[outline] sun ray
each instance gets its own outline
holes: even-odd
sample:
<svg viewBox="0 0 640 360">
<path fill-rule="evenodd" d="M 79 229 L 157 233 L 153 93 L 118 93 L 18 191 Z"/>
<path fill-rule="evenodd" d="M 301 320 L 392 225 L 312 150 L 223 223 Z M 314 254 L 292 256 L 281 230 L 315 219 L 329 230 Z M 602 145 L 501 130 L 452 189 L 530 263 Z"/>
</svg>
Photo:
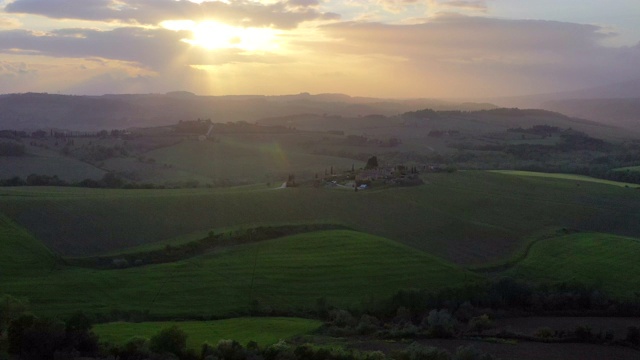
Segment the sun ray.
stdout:
<svg viewBox="0 0 640 360">
<path fill-rule="evenodd" d="M 160 25 L 167 29 L 177 31 L 186 30 L 192 32 L 192 37 L 182 40 L 194 46 L 198 46 L 209 50 L 235 48 L 250 52 L 265 51 L 277 51 L 280 47 L 278 40 L 279 31 L 269 28 L 248 28 L 236 27 L 221 23 L 212 21 L 205 21 L 197 23 L 189 20 L 171 20 L 165 21 Z"/>
</svg>

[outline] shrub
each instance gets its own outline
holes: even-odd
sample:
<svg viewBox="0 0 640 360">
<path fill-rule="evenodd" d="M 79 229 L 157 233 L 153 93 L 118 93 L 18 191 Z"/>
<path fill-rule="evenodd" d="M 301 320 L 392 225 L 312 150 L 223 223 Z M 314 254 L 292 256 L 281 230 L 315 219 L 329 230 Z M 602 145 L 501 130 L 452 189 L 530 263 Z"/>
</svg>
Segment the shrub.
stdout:
<svg viewBox="0 0 640 360">
<path fill-rule="evenodd" d="M 494 360 L 495 358 L 491 355 L 483 352 L 474 347 L 475 346 L 469 345 L 471 346 L 464 346 L 458 347 L 456 353 L 453 358 L 453 360 Z"/>
<path fill-rule="evenodd" d="M 474 331 L 479 333 L 480 334 L 485 330 L 487 330 L 493 327 L 493 323 L 489 317 L 488 315 L 484 314 L 483 315 L 472 318 L 469 322 L 469 327 L 471 331 Z"/>
<path fill-rule="evenodd" d="M 586 341 L 591 340 L 593 336 L 592 331 L 592 329 L 587 325 L 580 325 L 582 326 L 577 326 L 575 330 L 575 335 L 579 340 Z"/>
<path fill-rule="evenodd" d="M 534 333 L 534 336 L 543 339 L 548 339 L 553 337 L 555 333 L 554 332 L 551 328 L 547 327 L 540 327 L 542 328 L 538 328 Z"/>
<path fill-rule="evenodd" d="M 156 353 L 170 353 L 179 357 L 186 352 L 186 346 L 187 334 L 176 326 L 174 326 L 164 329 L 150 339 L 150 350 Z"/>
<path fill-rule="evenodd" d="M 333 325 L 340 327 L 353 326 L 356 324 L 356 320 L 348 311 L 344 310 L 339 310 L 338 309 L 330 311 L 329 316 Z"/>
<path fill-rule="evenodd" d="M 237 341 L 233 340 L 220 340 L 217 345 L 215 352 L 216 357 L 220 359 L 229 360 L 243 360 L 247 358 L 247 354 L 244 348 Z"/>
<path fill-rule="evenodd" d="M 138 336 L 134 336 L 125 343 L 119 352 L 119 357 L 131 360 L 144 359 L 148 358 L 150 354 L 149 343 L 149 339 L 142 337 Z"/>
<path fill-rule="evenodd" d="M 479 315 L 477 310 L 469 301 L 465 301 L 465 302 L 461 304 L 455 312 L 454 315 L 457 320 L 463 322 L 468 322 L 472 318 L 475 316 Z"/>
<path fill-rule="evenodd" d="M 380 321 L 376 317 L 365 314 L 361 317 L 356 329 L 357 333 L 363 335 L 369 334 L 373 333 L 377 331 L 380 325 Z"/>
<path fill-rule="evenodd" d="M 2 336 L 4 332 L 12 320 L 17 318 L 21 315 L 27 310 L 28 306 L 28 302 L 14 297 L 10 295 L 3 295 L 0 299 L 0 336 Z"/>
<path fill-rule="evenodd" d="M 423 346 L 416 343 L 413 343 L 398 355 L 398 360 L 451 360 L 451 354 L 445 350 L 427 346 Z"/>
<path fill-rule="evenodd" d="M 640 328 L 639 328 L 635 326 L 631 326 L 627 328 L 627 330 L 626 341 L 632 344 L 637 346 L 640 345 Z"/>
<path fill-rule="evenodd" d="M 449 338 L 453 336 L 455 327 L 455 320 L 447 310 L 443 309 L 441 310 L 431 310 L 428 315 L 426 319 L 426 323 L 427 335 L 431 337 L 440 338 Z M 424 325 L 424 319 L 423 322 Z"/>
<path fill-rule="evenodd" d="M 214 359 L 215 357 L 215 347 L 206 341 L 205 343 L 203 343 L 201 347 L 200 358 L 201 359 L 205 360 L 206 359 Z"/>
<path fill-rule="evenodd" d="M 287 357 L 286 354 L 290 351 L 290 347 L 285 341 L 281 340 L 276 343 L 268 347 L 264 350 L 262 354 L 265 360 L 286 359 L 291 358 L 294 356 Z"/>
<path fill-rule="evenodd" d="M 411 310 L 405 307 L 399 307 L 396 312 L 396 315 L 393 321 L 400 324 L 411 323 L 412 313 L 411 315 Z"/>
<path fill-rule="evenodd" d="M 383 352 L 379 351 L 374 351 L 372 352 L 364 353 L 363 360 L 385 360 L 386 358 L 385 354 Z"/>
<path fill-rule="evenodd" d="M 416 326 L 410 323 L 408 324 L 404 323 L 393 327 L 390 331 L 389 336 L 396 338 L 407 338 L 414 337 L 419 334 L 420 329 Z"/>
<path fill-rule="evenodd" d="M 15 355 L 19 358 L 36 359 L 52 359 L 55 352 L 64 350 L 65 336 L 65 327 L 64 323 L 48 319 L 39 319 L 32 315 L 22 315 L 11 322 L 8 331 L 8 352 Z"/>
</svg>

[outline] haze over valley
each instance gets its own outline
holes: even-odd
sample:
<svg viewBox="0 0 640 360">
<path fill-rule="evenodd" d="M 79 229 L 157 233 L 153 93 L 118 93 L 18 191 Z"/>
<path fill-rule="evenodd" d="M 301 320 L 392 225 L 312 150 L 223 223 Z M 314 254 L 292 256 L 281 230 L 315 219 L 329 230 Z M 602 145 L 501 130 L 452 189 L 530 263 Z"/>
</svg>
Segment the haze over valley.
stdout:
<svg viewBox="0 0 640 360">
<path fill-rule="evenodd" d="M 398 1 L 268 0 L 0 0 L 0 359 L 19 359 L 418 360 L 638 359 L 640 355 L 640 69 L 640 9 L 634 0 L 591 1 L 451 0 Z"/>
</svg>

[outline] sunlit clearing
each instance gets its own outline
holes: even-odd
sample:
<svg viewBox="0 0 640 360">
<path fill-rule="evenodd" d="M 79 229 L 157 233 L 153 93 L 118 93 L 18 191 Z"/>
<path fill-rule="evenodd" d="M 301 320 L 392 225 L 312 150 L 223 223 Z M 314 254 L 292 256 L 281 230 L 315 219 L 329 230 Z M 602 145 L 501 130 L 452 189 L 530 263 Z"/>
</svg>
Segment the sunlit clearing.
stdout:
<svg viewBox="0 0 640 360">
<path fill-rule="evenodd" d="M 235 27 L 211 21 L 197 23 L 188 21 L 166 21 L 161 24 L 164 28 L 176 31 L 181 30 L 187 30 L 192 32 L 194 38 L 182 40 L 192 45 L 199 46 L 211 50 L 215 49 L 236 48 L 248 51 L 274 51 L 278 49 L 279 45 L 276 38 L 278 34 L 277 30 L 266 28 L 245 28 Z"/>
</svg>

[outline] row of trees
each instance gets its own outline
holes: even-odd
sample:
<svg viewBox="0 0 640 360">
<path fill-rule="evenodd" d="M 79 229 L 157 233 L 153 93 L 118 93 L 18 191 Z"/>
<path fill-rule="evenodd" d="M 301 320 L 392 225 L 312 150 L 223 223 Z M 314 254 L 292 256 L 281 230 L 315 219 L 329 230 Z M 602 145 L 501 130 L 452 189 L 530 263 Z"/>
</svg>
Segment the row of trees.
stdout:
<svg viewBox="0 0 640 360">
<path fill-rule="evenodd" d="M 0 180 L 0 186 L 69 186 L 76 187 L 99 188 L 112 188 L 135 189 L 145 189 L 164 188 L 164 186 L 152 184 L 127 182 L 115 173 L 107 172 L 100 180 L 96 180 L 87 178 L 78 182 L 69 182 L 61 179 L 56 175 L 51 176 L 47 175 L 31 174 L 24 179 L 18 176 Z"/>
<path fill-rule="evenodd" d="M 92 332 L 92 320 L 80 311 L 64 321 L 36 316 L 27 312 L 28 302 L 5 294 L 0 300 L 0 339 L 6 338 L 7 352 L 16 359 L 37 360 L 62 359 L 83 357 L 88 359 L 113 357 L 121 360 L 156 359 L 212 360 L 216 359 L 239 360 L 307 360 L 311 359 L 324 360 L 375 360 L 396 359 L 400 360 L 421 359 L 456 360 L 489 360 L 494 358 L 471 347 L 460 347 L 454 355 L 444 350 L 415 344 L 388 356 L 381 352 L 361 352 L 336 348 L 319 347 L 309 344 L 291 345 L 283 341 L 263 348 L 251 340 L 245 347 L 233 340 L 221 340 L 215 345 L 203 343 L 199 352 L 187 347 L 188 334 L 175 325 L 162 329 L 150 338 L 135 336 L 123 344 L 100 343 L 98 336 Z M 345 325 L 349 320 L 344 312 L 335 312 L 336 315 L 332 321 L 340 325 Z"/>
<path fill-rule="evenodd" d="M 160 249 L 134 253 L 129 253 L 111 256 L 103 256 L 83 258 L 66 259 L 67 263 L 71 265 L 102 269 L 123 268 L 153 264 L 172 262 L 200 255 L 209 250 L 221 247 L 258 242 L 296 234 L 327 230 L 348 229 L 344 226 L 336 224 L 305 224 L 301 225 L 262 226 L 245 230 L 241 229 L 224 233 L 216 233 L 212 230 L 205 238 L 177 245 L 167 245 Z"/>
</svg>

